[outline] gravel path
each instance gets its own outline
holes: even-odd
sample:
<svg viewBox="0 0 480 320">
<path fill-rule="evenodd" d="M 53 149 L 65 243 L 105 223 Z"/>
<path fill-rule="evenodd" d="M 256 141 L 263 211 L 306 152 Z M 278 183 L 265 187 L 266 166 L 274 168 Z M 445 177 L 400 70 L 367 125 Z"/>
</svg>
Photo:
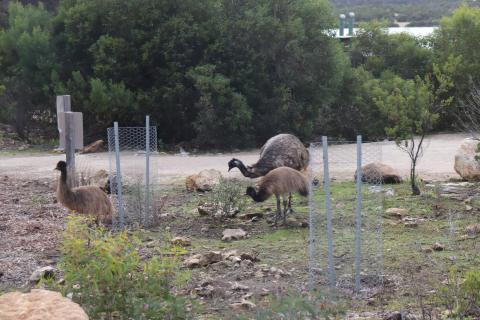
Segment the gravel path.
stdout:
<svg viewBox="0 0 480 320">
<path fill-rule="evenodd" d="M 227 163 L 233 157 L 239 158 L 247 164 L 252 164 L 258 159 L 259 149 L 246 152 L 217 154 L 208 154 L 191 156 L 171 155 L 157 155 L 152 158 L 153 166 L 158 171 L 160 179 L 165 183 L 198 172 L 203 169 L 214 168 L 221 171 L 225 176 L 234 177 L 240 176 L 237 169 L 227 172 Z M 468 136 L 467 134 L 440 134 L 430 136 L 426 141 L 425 153 L 418 166 L 419 173 L 422 178 L 430 180 L 443 180 L 453 177 L 458 177 L 453 168 L 454 162 L 454 155 L 462 140 Z M 64 155 L 52 154 L 47 154 L 20 156 L 2 155 L 0 152 L 0 175 L 7 175 L 22 178 L 26 177 L 47 178 L 57 176 L 53 169 L 57 161 L 64 159 Z M 404 176 L 408 176 L 410 163 L 407 154 L 398 149 L 393 142 L 382 142 L 373 147 L 370 143 L 364 145 L 365 157 L 364 163 L 380 159 L 379 155 L 381 151 L 381 161 L 394 167 Z M 329 167 L 334 172 L 341 172 L 343 176 L 352 176 L 355 166 L 355 145 L 347 144 L 345 145 L 330 146 L 330 158 L 333 162 Z M 109 153 L 99 153 L 87 155 L 78 155 L 77 162 L 79 167 L 90 170 L 109 169 Z M 122 159 L 122 169 L 126 172 L 142 174 L 143 155 L 133 154 L 124 155 Z M 320 169 L 321 154 L 314 166 Z"/>
</svg>

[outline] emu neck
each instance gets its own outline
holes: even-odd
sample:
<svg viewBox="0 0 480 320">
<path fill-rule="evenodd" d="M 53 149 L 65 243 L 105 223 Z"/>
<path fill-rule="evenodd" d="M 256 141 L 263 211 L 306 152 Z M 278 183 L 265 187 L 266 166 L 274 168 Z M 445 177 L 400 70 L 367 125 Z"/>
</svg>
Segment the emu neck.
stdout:
<svg viewBox="0 0 480 320">
<path fill-rule="evenodd" d="M 258 176 L 253 172 L 251 167 L 248 167 L 248 168 L 242 163 L 244 162 L 238 161 L 240 162 L 237 166 L 241 172 L 243 176 L 251 178 L 254 178 Z"/>
<path fill-rule="evenodd" d="M 73 194 L 67 183 L 67 171 L 65 170 L 61 170 L 61 173 L 58 185 L 57 191 L 57 195 L 59 199 L 60 202 L 65 203 L 72 199 Z"/>
</svg>

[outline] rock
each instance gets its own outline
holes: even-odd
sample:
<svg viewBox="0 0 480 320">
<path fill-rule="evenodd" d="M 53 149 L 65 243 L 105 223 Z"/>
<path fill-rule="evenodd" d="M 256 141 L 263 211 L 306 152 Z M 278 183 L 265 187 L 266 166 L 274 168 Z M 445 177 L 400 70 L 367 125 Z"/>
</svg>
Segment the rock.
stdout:
<svg viewBox="0 0 480 320">
<path fill-rule="evenodd" d="M 237 282 L 235 282 L 234 284 L 233 282 L 231 289 L 234 291 L 248 291 L 249 289 L 249 287 L 245 285 L 243 285 Z"/>
<path fill-rule="evenodd" d="M 102 151 L 104 143 L 104 141 L 102 140 L 98 140 L 86 146 L 80 150 L 81 155 L 82 154 L 95 153 Z"/>
<path fill-rule="evenodd" d="M 433 250 L 436 251 L 443 251 L 445 248 L 446 247 L 442 244 L 438 242 L 436 242 L 432 247 Z"/>
<path fill-rule="evenodd" d="M 386 210 L 386 213 L 390 216 L 401 219 L 408 214 L 408 211 L 406 209 L 400 208 L 390 208 Z"/>
<path fill-rule="evenodd" d="M 418 222 L 416 221 L 406 221 L 408 222 L 404 222 L 404 225 L 405 227 L 414 228 L 418 227 Z"/>
<path fill-rule="evenodd" d="M 478 145 L 480 141 L 469 138 L 463 140 L 460 146 L 455 155 L 455 160 L 454 169 L 463 179 L 473 181 L 480 181 L 480 163 L 475 158 L 477 155 L 477 151 Z"/>
<path fill-rule="evenodd" d="M 397 311 L 393 312 L 389 314 L 385 317 L 384 316 L 384 320 L 403 320 L 402 313 L 401 313 Z"/>
<path fill-rule="evenodd" d="M 260 260 L 258 257 L 258 252 L 254 251 L 252 252 L 245 252 L 241 253 L 240 258 L 243 260 L 249 260 L 253 262 L 261 261 Z"/>
<path fill-rule="evenodd" d="M 205 297 L 213 297 L 215 290 L 215 288 L 211 285 L 210 284 L 205 286 L 194 288 L 195 292 L 198 296 Z"/>
<path fill-rule="evenodd" d="M 35 284 L 39 282 L 42 278 L 54 278 L 55 276 L 55 268 L 54 268 L 50 266 L 46 266 L 38 269 L 33 272 L 29 279 L 30 282 Z"/>
<path fill-rule="evenodd" d="M 206 204 L 204 204 L 197 207 L 198 214 L 201 216 L 213 216 L 215 213 L 215 209 L 212 205 Z"/>
<path fill-rule="evenodd" d="M 399 173 L 395 169 L 388 165 L 377 162 L 373 162 L 375 163 L 370 163 L 362 167 L 362 182 L 376 184 L 384 183 L 385 184 L 391 184 L 402 183 L 403 181 Z M 357 172 L 355 172 L 354 178 L 356 182 Z"/>
<path fill-rule="evenodd" d="M 220 179 L 222 176 L 220 171 L 213 169 L 201 170 L 198 174 L 191 175 L 186 178 L 185 184 L 188 191 L 209 191 L 220 182 Z"/>
<path fill-rule="evenodd" d="M 223 260 L 221 259 L 223 258 L 221 253 L 217 251 L 211 251 L 201 254 L 197 254 L 191 257 L 187 258 L 184 262 L 184 266 L 188 268 L 203 267 Z"/>
<path fill-rule="evenodd" d="M 222 240 L 223 241 L 228 241 L 244 239 L 247 235 L 247 234 L 244 230 L 240 229 L 225 229 L 222 234 L 223 235 Z"/>
<path fill-rule="evenodd" d="M 467 234 L 471 235 L 472 236 L 476 236 L 474 235 L 480 234 L 480 224 L 476 223 L 478 224 L 474 224 L 467 226 L 466 230 Z"/>
<path fill-rule="evenodd" d="M 67 298 L 62 297 L 60 293 L 46 290 L 34 289 L 30 293 L 12 292 L 0 296 L 0 318 L 3 320 L 16 320 L 20 319 L 39 320 L 47 319 L 50 320 L 88 320 L 88 316 L 80 306 Z"/>
<path fill-rule="evenodd" d="M 186 247 L 184 246 L 189 246 L 191 245 L 191 241 L 190 238 L 186 237 L 176 237 L 170 240 L 171 244 Z"/>
<path fill-rule="evenodd" d="M 241 302 L 234 303 L 229 306 L 233 307 L 231 308 L 237 311 L 246 310 L 251 310 L 255 308 L 256 306 L 254 303 L 244 299 L 243 298 Z"/>
<path fill-rule="evenodd" d="M 253 218 L 257 218 L 259 219 L 264 217 L 264 213 L 258 212 L 254 212 L 256 213 L 247 213 L 240 215 L 238 215 L 238 218 L 244 220 L 252 220 Z"/>
<path fill-rule="evenodd" d="M 474 208 L 472 206 L 468 205 L 466 205 L 465 208 L 466 211 L 470 211 Z"/>
<path fill-rule="evenodd" d="M 106 192 L 110 190 L 110 186 L 109 175 L 107 171 L 102 169 L 100 169 L 90 176 L 85 179 L 87 181 L 82 181 L 83 186 L 84 185 L 92 185 L 97 186 Z"/>
</svg>

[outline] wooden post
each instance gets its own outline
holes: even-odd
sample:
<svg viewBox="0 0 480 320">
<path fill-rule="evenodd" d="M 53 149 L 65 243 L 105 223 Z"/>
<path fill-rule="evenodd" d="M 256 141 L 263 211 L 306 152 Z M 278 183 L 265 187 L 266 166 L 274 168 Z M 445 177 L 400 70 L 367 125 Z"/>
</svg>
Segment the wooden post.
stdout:
<svg viewBox="0 0 480 320">
<path fill-rule="evenodd" d="M 68 178 L 69 176 L 68 182 L 71 187 L 75 186 L 75 138 L 74 115 L 72 112 L 64 112 L 65 126 L 65 149 L 67 166 Z"/>
<path fill-rule="evenodd" d="M 64 95 L 60 96 L 57 96 L 56 99 L 57 121 L 57 125 L 59 133 L 59 149 L 61 150 L 65 150 L 65 119 L 63 113 L 66 112 L 70 112 L 71 110 L 71 99 L 70 95 Z"/>
</svg>

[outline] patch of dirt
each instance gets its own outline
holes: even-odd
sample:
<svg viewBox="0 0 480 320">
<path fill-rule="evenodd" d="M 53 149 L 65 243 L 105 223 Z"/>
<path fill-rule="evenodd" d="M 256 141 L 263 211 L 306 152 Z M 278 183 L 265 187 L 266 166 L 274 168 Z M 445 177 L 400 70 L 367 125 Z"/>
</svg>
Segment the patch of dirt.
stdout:
<svg viewBox="0 0 480 320">
<path fill-rule="evenodd" d="M 28 280 L 32 272 L 41 267 L 54 264 L 59 254 L 57 247 L 64 225 L 64 221 L 67 211 L 55 202 L 54 182 L 48 179 L 28 180 L 22 180 L 7 176 L 0 176 L 0 291 L 9 288 L 24 288 L 28 286 Z"/>
</svg>

